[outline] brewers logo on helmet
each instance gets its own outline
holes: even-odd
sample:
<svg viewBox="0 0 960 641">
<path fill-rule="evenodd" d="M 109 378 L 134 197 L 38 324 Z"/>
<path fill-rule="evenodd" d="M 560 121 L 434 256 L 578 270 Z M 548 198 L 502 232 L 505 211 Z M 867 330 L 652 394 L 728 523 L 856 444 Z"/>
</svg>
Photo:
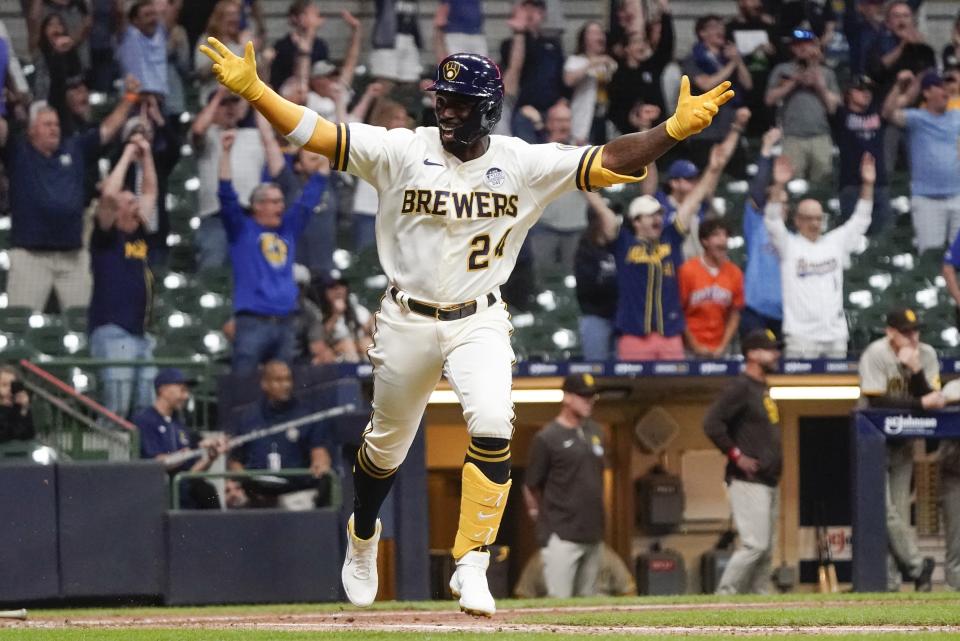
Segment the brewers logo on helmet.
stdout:
<svg viewBox="0 0 960 641">
<path fill-rule="evenodd" d="M 445 58 L 438 67 L 436 81 L 426 90 L 451 93 L 478 99 L 469 118 L 454 131 L 458 143 L 467 145 L 471 144 L 483 136 L 489 134 L 501 116 L 504 90 L 500 70 L 494 62 L 483 56 L 465 53 L 456 53 Z"/>
</svg>

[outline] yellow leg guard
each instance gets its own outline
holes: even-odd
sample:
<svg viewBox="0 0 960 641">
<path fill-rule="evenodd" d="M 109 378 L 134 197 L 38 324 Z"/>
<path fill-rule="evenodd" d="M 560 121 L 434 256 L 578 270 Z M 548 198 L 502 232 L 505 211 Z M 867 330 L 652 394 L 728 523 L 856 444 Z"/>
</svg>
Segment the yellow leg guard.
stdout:
<svg viewBox="0 0 960 641">
<path fill-rule="evenodd" d="M 453 557 L 458 560 L 468 552 L 479 547 L 493 544 L 496 538 L 512 483 L 512 479 L 503 484 L 498 484 L 491 481 L 471 461 L 463 465 L 461 503 L 458 529 L 453 550 Z"/>
</svg>

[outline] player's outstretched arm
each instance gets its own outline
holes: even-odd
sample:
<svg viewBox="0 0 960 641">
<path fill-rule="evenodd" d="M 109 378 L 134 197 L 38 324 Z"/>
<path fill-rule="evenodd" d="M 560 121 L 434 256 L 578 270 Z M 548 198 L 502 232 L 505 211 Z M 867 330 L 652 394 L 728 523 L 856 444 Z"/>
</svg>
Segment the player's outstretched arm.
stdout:
<svg viewBox="0 0 960 641">
<path fill-rule="evenodd" d="M 313 111 L 282 98 L 261 80 L 257 74 L 254 48 L 252 42 L 247 42 L 244 57 L 236 56 L 216 38 L 208 37 L 208 45 L 201 45 L 199 49 L 213 61 L 212 72 L 223 86 L 244 98 L 293 144 L 303 147 L 332 159 L 336 150 L 336 125 L 320 117 Z"/>
<path fill-rule="evenodd" d="M 623 175 L 637 175 L 679 141 L 697 133 L 709 126 L 721 106 L 733 98 L 734 92 L 728 89 L 732 84 L 727 80 L 706 93 L 696 96 L 690 95 L 690 82 L 688 76 L 682 76 L 677 109 L 673 116 L 660 125 L 647 131 L 623 135 L 606 144 L 603 148 L 602 165 L 604 169 Z"/>
</svg>

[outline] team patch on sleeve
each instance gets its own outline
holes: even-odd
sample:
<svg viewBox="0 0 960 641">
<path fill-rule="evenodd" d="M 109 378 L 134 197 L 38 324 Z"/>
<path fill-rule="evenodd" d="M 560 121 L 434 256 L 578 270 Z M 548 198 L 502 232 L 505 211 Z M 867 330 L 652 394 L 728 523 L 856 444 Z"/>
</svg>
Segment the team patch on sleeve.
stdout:
<svg viewBox="0 0 960 641">
<path fill-rule="evenodd" d="M 336 125 L 336 138 L 334 151 L 333 164 L 332 168 L 336 171 L 346 171 L 348 166 L 350 146 L 350 130 L 346 123 L 340 123 Z"/>
<path fill-rule="evenodd" d="M 588 147 L 584 150 L 577 168 L 575 180 L 577 189 L 583 191 L 592 191 L 590 174 L 594 164 L 599 162 L 599 153 L 602 147 Z"/>
</svg>

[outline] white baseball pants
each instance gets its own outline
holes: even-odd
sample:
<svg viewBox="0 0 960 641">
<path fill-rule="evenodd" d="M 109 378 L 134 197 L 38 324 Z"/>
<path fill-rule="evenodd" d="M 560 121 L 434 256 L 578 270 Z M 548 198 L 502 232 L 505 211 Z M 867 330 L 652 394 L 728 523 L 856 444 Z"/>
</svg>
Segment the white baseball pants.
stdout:
<svg viewBox="0 0 960 641">
<path fill-rule="evenodd" d="M 380 469 L 391 470 L 402 463 L 417 431 L 428 400 L 442 373 L 458 396 L 471 437 L 512 438 L 514 412 L 511 399 L 513 352 L 510 342 L 511 326 L 505 305 L 499 300 L 488 308 L 485 297 L 478 300 L 478 312 L 460 320 L 440 321 L 404 309 L 387 294 L 376 317 L 374 344 L 369 351 L 374 381 L 372 418 L 365 431 L 366 452 L 371 462 Z"/>
</svg>

